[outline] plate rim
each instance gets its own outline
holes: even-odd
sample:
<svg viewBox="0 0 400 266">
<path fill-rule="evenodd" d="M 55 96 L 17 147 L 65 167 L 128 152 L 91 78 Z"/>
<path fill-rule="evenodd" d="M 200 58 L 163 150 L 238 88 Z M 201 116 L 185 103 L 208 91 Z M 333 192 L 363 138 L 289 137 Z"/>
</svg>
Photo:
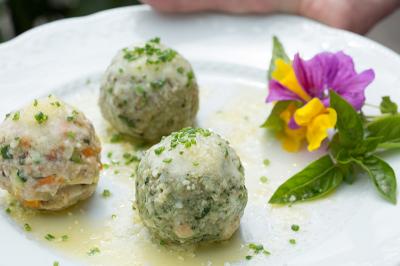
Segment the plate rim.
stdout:
<svg viewBox="0 0 400 266">
<path fill-rule="evenodd" d="M 159 12 L 154 10 L 148 4 L 143 4 L 141 5 L 120 7 L 104 10 L 90 14 L 76 17 L 66 18 L 50 22 L 34 27 L 7 41 L 0 44 L 0 53 L 5 52 L 2 50 L 11 49 L 13 45 L 15 45 L 41 32 L 50 31 L 52 28 L 68 24 L 72 25 L 73 23 L 89 21 L 92 19 L 97 19 L 102 16 L 106 16 L 120 11 L 130 9 L 135 12 L 148 11 Z M 329 26 L 315 20 L 297 15 L 289 14 L 271 13 L 264 16 L 275 17 L 290 17 L 305 21 L 314 24 L 313 26 L 328 30 L 337 35 L 341 35 L 355 39 L 359 41 L 365 42 L 369 45 L 381 50 L 400 61 L 400 55 L 390 48 L 376 41 L 362 35 L 349 31 Z M 247 16 L 245 17 L 255 16 L 254 14 L 247 14 L 241 15 L 206 11 L 206 12 L 193 13 L 197 15 L 206 15 L 215 14 L 233 17 L 238 17 Z M 174 13 L 168 13 L 168 15 L 174 15 Z M 261 16 L 263 15 L 256 15 Z"/>
</svg>

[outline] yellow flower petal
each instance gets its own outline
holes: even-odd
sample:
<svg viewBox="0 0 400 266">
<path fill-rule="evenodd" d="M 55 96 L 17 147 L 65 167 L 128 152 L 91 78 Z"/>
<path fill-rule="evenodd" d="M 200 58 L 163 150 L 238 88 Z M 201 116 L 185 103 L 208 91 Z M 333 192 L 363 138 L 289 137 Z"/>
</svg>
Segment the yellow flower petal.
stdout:
<svg viewBox="0 0 400 266">
<path fill-rule="evenodd" d="M 287 124 L 288 124 L 291 118 L 295 112 L 297 108 L 295 104 L 291 103 L 290 103 L 288 107 L 280 114 L 280 118 Z"/>
<path fill-rule="evenodd" d="M 302 99 L 308 102 L 311 98 L 302 88 L 299 83 L 296 77 L 295 73 L 291 64 L 287 63 L 282 59 L 279 58 L 275 60 L 275 68 L 273 72 L 272 73 L 272 78 L 278 81 L 284 86 L 296 94 Z"/>
<path fill-rule="evenodd" d="M 301 140 L 305 138 L 306 136 L 306 129 L 305 127 L 301 127 L 297 129 L 292 129 L 287 126 L 286 125 L 284 131 L 286 135 L 287 136 L 294 139 Z"/>
<path fill-rule="evenodd" d="M 302 107 L 296 110 L 294 114 L 294 119 L 297 124 L 301 126 L 307 125 L 309 123 L 318 115 L 324 112 L 325 111 L 325 107 L 321 101 L 317 98 L 314 98 Z"/>
<path fill-rule="evenodd" d="M 282 146 L 286 151 L 291 152 L 297 152 L 299 151 L 301 147 L 302 141 L 296 140 L 286 137 L 281 140 L 282 144 Z"/>
<path fill-rule="evenodd" d="M 275 68 L 273 72 L 271 74 L 273 79 L 275 79 L 279 81 L 282 80 L 288 76 L 293 70 L 293 69 L 290 64 L 285 62 L 283 59 L 279 58 L 275 60 Z"/>
<path fill-rule="evenodd" d="M 327 130 L 334 127 L 336 123 L 337 119 L 337 114 L 335 110 L 331 108 L 326 108 L 325 113 L 321 114 L 317 116 L 308 124 L 307 129 L 306 137 L 309 144 L 308 146 L 308 150 L 311 151 L 315 150 L 319 148 L 322 142 L 328 135 Z"/>
<path fill-rule="evenodd" d="M 302 141 L 305 139 L 306 135 L 306 129 L 305 127 L 301 127 L 297 129 L 293 129 L 289 128 L 288 124 L 291 118 L 297 109 L 296 105 L 295 104 L 291 104 L 280 114 L 280 118 L 285 122 L 285 126 L 283 131 L 278 134 L 277 133 L 277 137 L 282 143 L 283 148 L 287 151 L 292 152 L 297 152 L 301 147 Z"/>
<path fill-rule="evenodd" d="M 304 128 L 301 128 L 301 130 L 297 129 L 298 130 L 294 130 L 288 129 L 281 133 L 277 135 L 277 138 L 281 141 L 282 145 L 282 146 L 286 151 L 293 152 L 297 152 L 301 147 L 302 142 L 305 137 L 305 132 Z M 298 132 L 290 132 L 291 131 L 296 131 L 299 130 Z M 289 134 L 287 134 L 289 130 Z"/>
</svg>

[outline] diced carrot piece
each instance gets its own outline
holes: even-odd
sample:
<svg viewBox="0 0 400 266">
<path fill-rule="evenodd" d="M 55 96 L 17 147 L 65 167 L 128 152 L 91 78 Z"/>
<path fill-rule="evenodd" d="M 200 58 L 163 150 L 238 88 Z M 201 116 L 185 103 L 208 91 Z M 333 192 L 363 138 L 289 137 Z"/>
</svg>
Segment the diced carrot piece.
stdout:
<svg viewBox="0 0 400 266">
<path fill-rule="evenodd" d="M 28 138 L 22 137 L 19 142 L 21 146 L 25 148 L 29 148 L 31 146 L 30 141 Z"/>
<path fill-rule="evenodd" d="M 96 153 L 96 151 L 90 147 L 88 147 L 82 150 L 82 154 L 86 157 L 90 157 L 95 155 Z"/>
<path fill-rule="evenodd" d="M 23 205 L 26 207 L 33 208 L 39 208 L 41 205 L 39 200 L 35 200 L 31 201 L 23 201 Z"/>
<path fill-rule="evenodd" d="M 37 181 L 36 186 L 43 186 L 41 185 L 51 184 L 55 182 L 56 181 L 55 177 L 51 175 L 52 176 L 49 176 L 42 178 Z"/>
</svg>

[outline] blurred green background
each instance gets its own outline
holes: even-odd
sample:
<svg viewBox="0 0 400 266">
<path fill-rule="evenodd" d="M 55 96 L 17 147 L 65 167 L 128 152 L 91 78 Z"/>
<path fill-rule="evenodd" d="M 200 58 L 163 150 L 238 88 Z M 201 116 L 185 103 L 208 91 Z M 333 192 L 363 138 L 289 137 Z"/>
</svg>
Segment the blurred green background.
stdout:
<svg viewBox="0 0 400 266">
<path fill-rule="evenodd" d="M 87 15 L 99 11 L 111 8 L 125 6 L 141 4 L 136 0 L 0 0 L 0 43 L 10 39 L 19 34 L 35 26 L 51 21 L 63 18 Z"/>
</svg>

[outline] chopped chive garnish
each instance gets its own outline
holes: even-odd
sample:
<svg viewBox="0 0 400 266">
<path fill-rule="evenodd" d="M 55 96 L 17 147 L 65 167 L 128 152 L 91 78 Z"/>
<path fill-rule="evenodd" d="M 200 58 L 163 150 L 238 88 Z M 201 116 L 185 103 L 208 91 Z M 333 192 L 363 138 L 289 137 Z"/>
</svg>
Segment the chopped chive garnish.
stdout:
<svg viewBox="0 0 400 266">
<path fill-rule="evenodd" d="M 71 131 L 68 131 L 67 133 L 67 137 L 72 140 L 74 140 L 76 136 L 76 133 Z"/>
<path fill-rule="evenodd" d="M 295 224 L 291 225 L 291 227 L 292 231 L 296 231 L 295 232 L 299 231 L 300 227 L 299 225 Z"/>
<path fill-rule="evenodd" d="M 40 124 L 41 124 L 45 123 L 48 119 L 48 116 L 42 112 L 41 111 L 37 113 L 34 116 L 35 120 Z"/>
<path fill-rule="evenodd" d="M 189 148 L 193 145 L 197 145 L 197 141 L 196 139 L 197 135 L 201 135 L 205 137 L 211 136 L 211 132 L 209 130 L 200 128 L 193 128 L 187 127 L 189 128 L 184 128 L 177 132 L 172 133 L 171 135 L 171 139 L 170 146 L 172 149 L 176 147 L 180 144 L 187 148 Z"/>
<path fill-rule="evenodd" d="M 10 145 L 6 145 L 2 147 L 1 146 L 0 152 L 3 159 L 13 159 L 13 156 L 10 152 Z"/>
<path fill-rule="evenodd" d="M 193 71 L 190 71 L 186 74 L 187 78 L 187 82 L 186 86 L 189 87 L 191 86 L 193 82 L 195 77 Z"/>
<path fill-rule="evenodd" d="M 107 198 L 111 196 L 111 194 L 110 190 L 106 189 L 104 189 L 102 193 L 102 196 L 105 198 Z"/>
<path fill-rule="evenodd" d="M 164 80 L 157 80 L 159 81 L 154 81 L 150 83 L 150 85 L 153 90 L 157 90 L 162 88 L 165 85 L 166 81 Z"/>
<path fill-rule="evenodd" d="M 263 183 L 267 183 L 268 179 L 266 176 L 261 176 L 260 178 L 260 182 Z"/>
<path fill-rule="evenodd" d="M 179 67 L 178 66 L 177 71 L 179 74 L 183 74 L 184 70 L 184 68 L 183 67 Z"/>
<path fill-rule="evenodd" d="M 19 180 L 23 183 L 27 182 L 28 178 L 24 173 L 23 171 L 18 169 L 17 172 L 17 176 Z"/>
<path fill-rule="evenodd" d="M 18 121 L 20 118 L 20 112 L 18 111 L 16 112 L 15 112 L 12 118 L 13 121 Z"/>
<path fill-rule="evenodd" d="M 122 141 L 123 139 L 123 135 L 119 134 L 113 134 L 110 140 L 111 143 L 117 143 Z"/>
<path fill-rule="evenodd" d="M 58 101 L 54 101 L 56 102 L 51 102 L 50 105 L 58 107 L 62 106 L 60 105 L 62 104 Z"/>
<path fill-rule="evenodd" d="M 90 250 L 87 254 L 90 256 L 92 256 L 98 253 L 100 253 L 100 249 L 97 247 L 93 247 L 95 248 L 91 248 Z"/>
<path fill-rule="evenodd" d="M 154 38 L 149 40 L 149 42 L 155 43 L 159 44 L 160 42 L 160 37 L 156 37 Z"/>
<path fill-rule="evenodd" d="M 73 110 L 71 115 L 67 116 L 67 121 L 70 122 L 75 121 L 79 113 L 75 110 Z"/>
<path fill-rule="evenodd" d="M 55 238 L 55 236 L 51 234 L 47 234 L 47 236 L 46 234 L 44 238 L 49 241 L 53 241 Z"/>
<path fill-rule="evenodd" d="M 24 226 L 24 230 L 28 232 L 32 231 L 32 230 L 31 226 L 27 223 L 25 223 Z"/>
<path fill-rule="evenodd" d="M 74 148 L 73 152 L 71 156 L 70 161 L 74 162 L 75 163 L 82 163 L 82 160 L 80 152 L 77 148 Z"/>
<path fill-rule="evenodd" d="M 253 253 L 253 255 L 256 255 L 261 253 L 265 255 L 270 255 L 271 253 L 262 246 L 264 245 L 260 244 L 250 243 L 249 245 L 248 243 L 248 247 Z M 253 256 L 247 255 L 251 257 Z"/>
<path fill-rule="evenodd" d="M 172 158 L 167 158 L 162 161 L 165 163 L 171 163 L 172 162 Z"/>
<path fill-rule="evenodd" d="M 161 147 L 156 148 L 154 151 L 156 155 L 160 155 L 165 149 L 165 147 L 163 146 L 159 146 Z"/>
</svg>

